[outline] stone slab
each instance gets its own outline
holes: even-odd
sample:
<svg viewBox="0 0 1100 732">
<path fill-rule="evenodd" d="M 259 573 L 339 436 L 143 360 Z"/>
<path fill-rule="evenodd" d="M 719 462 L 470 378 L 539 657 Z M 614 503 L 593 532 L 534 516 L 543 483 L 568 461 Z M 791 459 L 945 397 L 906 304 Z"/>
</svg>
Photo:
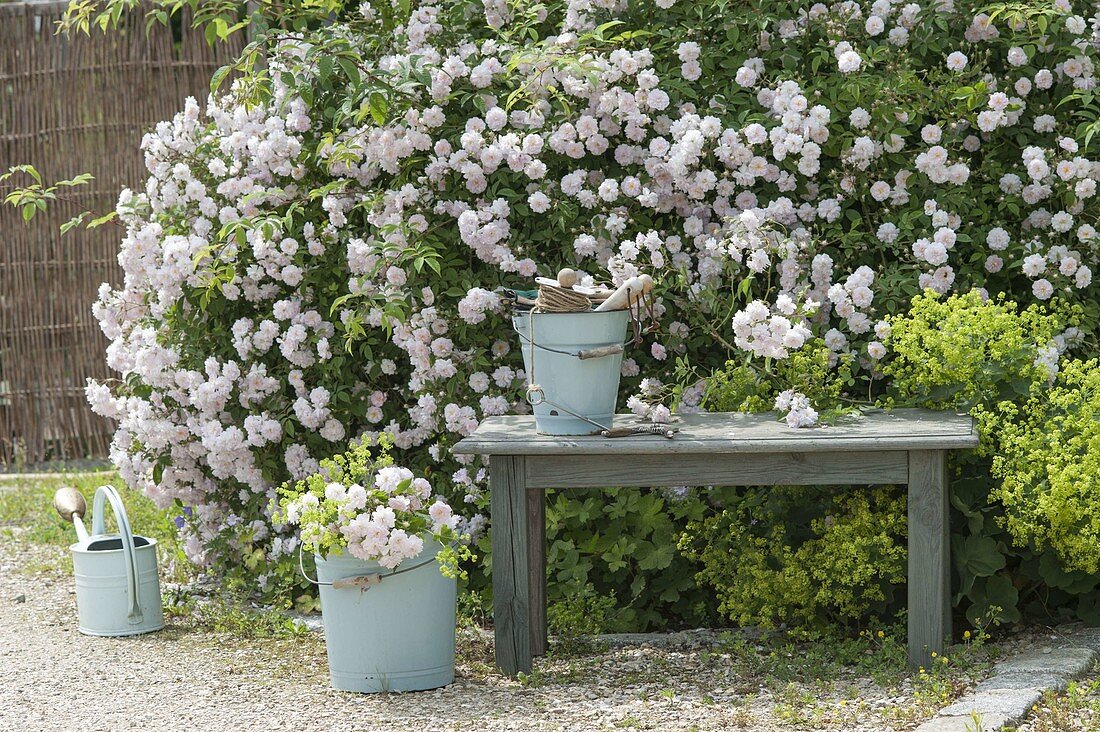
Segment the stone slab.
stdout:
<svg viewBox="0 0 1100 732">
<path fill-rule="evenodd" d="M 1090 668 L 1100 654 L 1100 629 L 1071 625 L 1057 629 L 1064 645 L 1026 652 L 995 665 L 995 675 L 980 683 L 973 691 L 941 710 L 936 717 L 921 725 L 915 732 L 975 732 L 974 714 L 980 714 L 981 720 L 980 729 L 984 732 L 994 732 L 1022 720 L 1044 693 L 1054 690 L 1063 690 L 1070 679 L 1079 676 Z"/>
<path fill-rule="evenodd" d="M 1039 674 L 1055 674 L 1067 676 L 1075 676 L 1087 671 L 1096 655 L 1096 651 L 1088 647 L 1067 646 L 1052 649 L 1050 652 L 1036 651 L 1029 652 L 996 665 L 997 673 L 1024 672 Z M 1067 640 L 1071 643 L 1075 642 L 1076 636 Z"/>
<path fill-rule="evenodd" d="M 1073 632 L 1071 637 L 1072 645 L 1091 649 L 1100 653 L 1100 627 L 1092 628 L 1086 627 L 1082 627 Z"/>
<path fill-rule="evenodd" d="M 980 719 L 980 727 L 975 725 L 975 720 L 969 716 L 937 717 L 920 725 L 914 732 L 974 732 L 978 729 L 988 732 L 1001 729 L 1011 721 L 1006 717 L 995 715 L 983 715 Z"/>
<path fill-rule="evenodd" d="M 1041 691 L 1053 690 L 1062 691 L 1067 687 L 1068 679 L 1061 674 L 1011 671 L 998 674 L 982 682 L 975 687 L 974 692 L 979 693 L 989 691 L 1035 689 Z"/>
<path fill-rule="evenodd" d="M 963 716 L 970 717 L 972 713 L 978 713 L 985 717 L 1001 716 L 1013 721 L 1021 720 L 1042 695 L 1042 690 L 1034 688 L 1002 689 L 971 693 L 954 703 L 940 710 L 939 716 Z"/>
</svg>

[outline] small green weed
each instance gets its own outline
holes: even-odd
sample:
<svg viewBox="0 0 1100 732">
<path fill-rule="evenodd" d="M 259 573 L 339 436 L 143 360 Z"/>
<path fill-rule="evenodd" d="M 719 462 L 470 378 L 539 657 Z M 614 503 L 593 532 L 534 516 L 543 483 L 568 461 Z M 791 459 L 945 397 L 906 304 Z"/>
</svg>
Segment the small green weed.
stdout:
<svg viewBox="0 0 1100 732">
<path fill-rule="evenodd" d="M 185 591 L 177 590 L 165 592 L 163 596 L 165 616 L 174 620 L 177 627 L 184 630 L 232 636 L 236 639 L 285 639 L 300 638 L 310 633 L 302 623 L 275 610 L 246 607 L 226 598 L 215 598 L 200 600 Z"/>
<path fill-rule="evenodd" d="M 966 732 L 986 732 L 982 714 L 976 711 L 971 711 L 970 720 L 965 723 Z"/>
<path fill-rule="evenodd" d="M 583 592 L 574 593 L 568 597 L 551 602 L 547 610 L 549 632 L 557 638 L 551 650 L 553 654 L 561 656 L 581 655 L 599 650 L 592 637 L 608 631 L 612 624 L 612 616 L 616 611 L 617 602 L 614 597 L 598 594 L 591 585 L 586 585 Z"/>
</svg>

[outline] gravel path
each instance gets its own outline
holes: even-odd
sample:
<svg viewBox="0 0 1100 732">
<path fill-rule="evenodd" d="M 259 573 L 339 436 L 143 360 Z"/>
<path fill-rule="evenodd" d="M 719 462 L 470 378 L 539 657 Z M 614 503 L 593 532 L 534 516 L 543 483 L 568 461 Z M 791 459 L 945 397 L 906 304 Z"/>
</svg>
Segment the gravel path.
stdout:
<svg viewBox="0 0 1100 732">
<path fill-rule="evenodd" d="M 491 671 L 491 645 L 485 631 L 462 631 L 457 683 L 441 690 L 406 694 L 354 695 L 329 690 L 323 641 L 316 633 L 293 640 L 249 640 L 198 631 L 186 624 L 171 624 L 162 632 L 128 639 L 97 639 L 78 634 L 70 577 L 55 573 L 25 574 L 20 569 L 55 548 L 21 545 L 0 536 L 0 730 L 200 730 L 207 732 L 349 730 L 592 730 L 615 729 L 690 730 L 908 730 L 932 713 L 906 686 L 887 690 L 853 673 L 830 682 L 764 682 L 703 635 L 686 634 L 669 642 L 608 648 L 598 653 L 540 661 L 534 679 L 523 685 Z"/>
</svg>

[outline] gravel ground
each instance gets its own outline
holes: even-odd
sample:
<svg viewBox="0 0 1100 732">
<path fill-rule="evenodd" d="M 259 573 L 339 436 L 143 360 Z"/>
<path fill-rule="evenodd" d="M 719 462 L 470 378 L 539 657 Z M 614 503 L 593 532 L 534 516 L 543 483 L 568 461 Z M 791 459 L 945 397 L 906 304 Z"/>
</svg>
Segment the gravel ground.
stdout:
<svg viewBox="0 0 1100 732">
<path fill-rule="evenodd" d="M 44 567 L 57 548 L 23 544 L 0 535 L 0 697 L 0 730 L 199 730 L 213 732 L 255 730 L 576 730 L 629 729 L 676 730 L 908 730 L 933 714 L 942 697 L 960 694 L 971 680 L 945 679 L 938 685 L 909 680 L 883 687 L 852 670 L 829 681 L 780 681 L 753 673 L 751 659 L 734 658 L 714 633 L 683 633 L 659 642 L 605 647 L 599 652 L 557 655 L 539 662 L 535 673 L 525 684 L 504 678 L 491 671 L 491 643 L 485 630 L 461 630 L 456 683 L 442 690 L 406 694 L 356 695 L 329 690 L 323 642 L 318 634 L 286 640 L 241 638 L 198 630 L 178 620 L 159 633 L 124 639 L 91 638 L 78 634 L 71 577 L 55 571 L 25 572 L 25 566 Z"/>
</svg>

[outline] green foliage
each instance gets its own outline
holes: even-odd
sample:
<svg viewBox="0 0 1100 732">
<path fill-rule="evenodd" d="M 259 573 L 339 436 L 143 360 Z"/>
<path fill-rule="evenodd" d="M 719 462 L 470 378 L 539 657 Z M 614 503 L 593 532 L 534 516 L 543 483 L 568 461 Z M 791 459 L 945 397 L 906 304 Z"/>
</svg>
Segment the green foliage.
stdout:
<svg viewBox="0 0 1100 732">
<path fill-rule="evenodd" d="M 906 403 L 935 408 L 967 410 L 977 419 L 982 446 L 977 454 L 960 453 L 953 456 L 952 504 L 954 508 L 952 544 L 957 581 L 956 601 L 964 606 L 971 624 L 1016 622 L 1026 613 L 1049 621 L 1074 616 L 1098 623 L 1095 569 L 1100 551 L 1096 550 L 1098 494 L 1088 483 L 1100 462 L 1094 436 L 1098 433 L 1089 402 L 1095 402 L 1095 363 L 1065 362 L 1055 387 L 1050 388 L 1060 351 L 1067 346 L 1061 332 L 1080 317 L 1081 310 L 1056 303 L 1048 310 L 1035 306 L 1022 310 L 1004 298 L 988 301 L 975 292 L 943 299 L 927 293 L 916 298 L 908 315 L 891 318 L 893 328 L 888 343 L 895 353 L 883 370 L 892 380 L 886 404 Z"/>
<path fill-rule="evenodd" d="M 163 592 L 163 603 L 166 616 L 173 619 L 175 625 L 189 630 L 231 636 L 235 639 L 300 639 L 309 636 L 309 630 L 304 624 L 280 611 L 242 606 L 237 600 L 224 597 L 199 598 L 184 590 L 172 590 Z"/>
<path fill-rule="evenodd" d="M 617 597 L 619 605 L 616 612 L 608 616 L 605 630 L 662 629 L 672 623 L 703 624 L 708 616 L 706 594 L 692 580 L 692 571 L 675 549 L 677 533 L 687 518 L 701 515 L 703 504 L 695 498 L 680 500 L 666 498 L 661 492 L 632 489 L 615 489 L 596 492 L 562 491 L 550 496 L 547 508 L 550 578 L 550 600 L 566 597 L 590 585 L 598 595 Z"/>
<path fill-rule="evenodd" d="M 736 411 L 754 413 L 769 411 L 773 408 L 776 392 L 775 385 L 761 379 L 758 370 L 750 363 L 739 363 L 735 361 L 727 361 L 725 368 L 717 370 L 709 376 L 700 406 L 707 411 Z"/>
<path fill-rule="evenodd" d="M 712 593 L 693 581 L 699 567 L 676 552 L 677 537 L 689 521 L 702 519 L 706 504 L 693 492 L 681 497 L 674 492 L 611 489 L 598 491 L 552 491 L 547 494 L 548 600 L 562 627 L 573 626 L 582 606 L 592 611 L 590 620 L 579 626 L 589 632 L 617 632 L 707 625 L 715 620 Z M 483 538 L 479 548 L 488 556 L 489 541 Z M 607 608 L 605 598 L 614 598 L 616 606 Z"/>
<path fill-rule="evenodd" d="M 953 458 L 955 477 L 952 484 L 952 544 L 955 573 L 955 603 L 964 609 L 968 622 L 977 627 L 1014 622 L 1026 616 L 1048 622 L 1062 622 L 1075 618 L 1100 625 L 1098 610 L 1100 575 L 1065 569 L 1055 551 L 1040 550 L 1026 542 L 1017 541 L 1006 528 L 1006 506 L 999 498 L 1000 482 L 992 475 L 992 459 L 958 455 Z M 1009 424 L 1001 423 L 1000 428 L 1012 428 Z"/>
<path fill-rule="evenodd" d="M 70 179 L 57 181 L 51 185 L 44 183 L 43 177 L 33 165 L 27 164 L 13 165 L 5 172 L 0 174 L 0 184 L 18 175 L 24 176 L 32 181 L 19 186 L 0 189 L 4 196 L 0 201 L 19 210 L 24 222 L 30 222 L 39 212 L 46 211 L 51 202 L 58 200 L 60 188 L 71 188 L 86 185 L 95 179 L 91 174 L 82 173 Z M 84 212 L 61 226 L 61 234 L 83 223 L 92 215 L 88 212 Z M 87 223 L 87 228 L 95 228 L 115 219 L 115 213 L 111 212 L 103 216 L 94 218 Z"/>
<path fill-rule="evenodd" d="M 590 583 L 573 592 L 563 595 L 548 603 L 547 618 L 550 633 L 567 642 L 572 642 L 603 633 L 615 625 L 613 618 L 617 612 L 618 600 L 613 594 L 599 594 Z"/>
<path fill-rule="evenodd" d="M 1056 303 L 1049 309 L 1033 306 L 1022 310 L 1006 298 L 986 299 L 976 292 L 944 298 L 929 292 L 914 297 L 910 311 L 890 317 L 891 333 L 885 341 L 892 354 L 882 367 L 886 380 L 879 406 L 912 406 L 969 411 L 978 421 L 982 449 L 952 455 L 952 540 L 955 600 L 975 628 L 1014 622 L 1026 615 L 1052 621 L 1076 617 L 1100 625 L 1100 485 L 1100 370 L 1095 362 L 1065 361 L 1054 385 L 1050 386 L 1060 350 L 1066 346 L 1064 328 L 1080 317 L 1080 310 Z M 865 601 L 891 597 L 891 584 L 904 581 L 904 543 L 887 539 L 904 535 L 904 502 L 843 503 L 825 491 L 799 492 L 802 501 L 783 499 L 789 489 L 748 490 L 718 515 L 690 524 L 680 543 L 686 555 L 706 565 L 698 577 L 718 589 L 723 613 L 740 622 L 783 621 L 812 626 L 836 620 L 856 621 L 890 608 L 888 603 Z M 754 364 L 733 364 L 710 377 L 704 404 L 711 409 L 763 411 L 785 382 L 810 390 L 834 378 L 830 370 L 788 368 L 780 382 Z M 823 510 L 832 512 L 834 525 L 848 527 L 854 546 L 821 531 Z M 868 511 L 885 525 L 900 529 L 868 544 Z M 877 589 L 853 602 L 849 592 L 861 581 Z M 895 563 L 884 571 L 875 550 Z M 832 573 L 820 570 L 842 560 L 849 562 Z M 817 387 L 815 398 L 828 400 Z"/>
<path fill-rule="evenodd" d="M 1022 310 L 1002 296 L 990 301 L 976 291 L 944 298 L 929 291 L 914 298 L 908 312 L 890 317 L 892 332 L 885 344 L 893 350 L 893 358 L 883 366 L 884 374 L 892 379 L 890 405 L 913 404 L 931 408 L 968 410 L 980 404 L 987 405 L 1029 394 L 1034 383 L 1045 381 L 1050 372 L 1037 360 L 1040 353 L 1067 325 L 1064 318 L 1053 316 L 1036 304 Z"/>
<path fill-rule="evenodd" d="M 1023 310 L 1004 298 L 985 300 L 977 292 L 943 299 L 928 293 L 916 297 L 908 315 L 891 317 L 892 333 L 887 342 L 895 356 L 883 368 L 891 380 L 891 391 L 883 403 L 968 410 L 978 421 L 981 444 L 978 454 L 954 454 L 952 543 L 957 581 L 956 601 L 963 604 L 971 624 L 1015 622 L 1026 613 L 1046 619 L 1063 619 L 1069 614 L 1098 623 L 1095 570 L 1100 552 L 1096 549 L 1098 493 L 1089 487 L 1089 461 L 1100 464 L 1088 435 L 1098 434 L 1088 405 L 1095 390 L 1095 364 L 1067 363 L 1053 390 L 1050 385 L 1064 341 L 1060 333 L 1080 317 L 1081 309 L 1054 303 L 1049 310 L 1034 306 Z"/>
<path fill-rule="evenodd" d="M 247 30 L 252 36 L 279 31 L 301 31 L 331 20 L 344 12 L 345 6 L 355 7 L 340 0 L 293 0 L 277 3 L 269 2 L 243 3 L 232 0 L 153 0 L 140 6 L 144 10 L 147 27 L 153 24 L 169 25 L 180 22 L 185 15 L 194 27 L 202 29 L 205 40 L 210 44 L 225 40 Z M 71 34 L 117 29 L 128 20 L 129 11 L 137 5 L 132 0 L 70 0 L 58 27 L 59 32 Z M 394 10 L 402 9 L 408 14 L 409 0 L 401 0 L 393 3 Z M 385 9 L 390 3 L 381 5 Z"/>
<path fill-rule="evenodd" d="M 994 474 L 1002 481 L 992 492 L 1005 506 L 1005 524 L 1017 542 L 1041 550 L 1048 548 L 1054 552 L 1066 570 L 1095 575 L 1100 569 L 1100 360 L 1065 362 L 1053 388 L 1036 390 L 1032 398 L 1018 408 L 1014 405 L 1003 405 L 1002 410 L 1006 417 L 997 436 L 1000 450 L 993 464 Z"/>
<path fill-rule="evenodd" d="M 896 608 L 895 585 L 904 580 L 906 520 L 904 496 L 897 490 L 884 487 L 865 489 L 845 488 L 772 487 L 740 491 L 720 513 L 689 524 L 679 543 L 684 555 L 704 565 L 697 578 L 716 588 L 722 613 L 739 624 L 764 624 L 789 623 L 811 627 L 836 623 L 857 624 L 872 612 L 880 614 Z"/>
</svg>

